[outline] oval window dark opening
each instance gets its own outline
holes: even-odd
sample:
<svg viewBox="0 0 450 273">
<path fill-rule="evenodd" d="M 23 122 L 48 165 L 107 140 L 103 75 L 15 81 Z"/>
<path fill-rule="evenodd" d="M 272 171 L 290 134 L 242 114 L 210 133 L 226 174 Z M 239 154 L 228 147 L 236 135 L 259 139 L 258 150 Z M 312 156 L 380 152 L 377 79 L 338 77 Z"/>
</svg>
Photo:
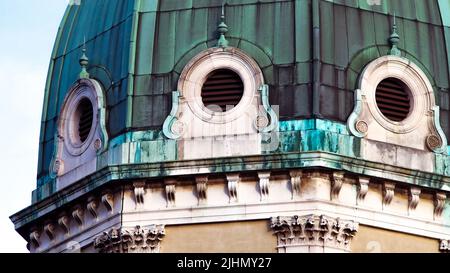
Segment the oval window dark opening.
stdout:
<svg viewBox="0 0 450 273">
<path fill-rule="evenodd" d="M 395 78 L 389 78 L 384 80 L 377 86 L 376 93 L 376 100 L 377 106 L 385 117 L 393 121 L 398 122 L 405 120 L 408 116 L 410 112 L 411 108 L 411 101 L 409 88 L 401 81 Z"/>
<path fill-rule="evenodd" d="M 90 133 L 92 127 L 93 121 L 93 109 L 92 104 L 90 100 L 86 98 L 85 98 L 80 101 L 80 102 L 77 110 L 79 118 L 78 125 L 78 129 L 79 139 L 81 143 L 84 143 L 87 139 Z"/>
<path fill-rule="evenodd" d="M 244 90 L 244 85 L 239 75 L 232 70 L 224 69 L 220 69 L 212 72 L 208 75 L 207 79 L 203 85 L 201 94 L 202 98 L 203 104 L 210 109 L 216 111 L 223 111 L 223 112 L 232 108 L 238 104 L 242 98 Z"/>
</svg>

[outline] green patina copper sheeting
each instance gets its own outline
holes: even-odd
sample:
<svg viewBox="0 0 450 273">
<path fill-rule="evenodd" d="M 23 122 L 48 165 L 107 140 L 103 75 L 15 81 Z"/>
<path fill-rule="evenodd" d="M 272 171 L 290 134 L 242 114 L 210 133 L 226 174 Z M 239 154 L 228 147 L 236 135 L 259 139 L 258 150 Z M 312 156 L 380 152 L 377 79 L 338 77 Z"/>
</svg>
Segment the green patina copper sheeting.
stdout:
<svg viewBox="0 0 450 273">
<path fill-rule="evenodd" d="M 312 118 L 312 78 L 319 78 L 319 111 L 324 119 L 345 122 L 353 108 L 353 92 L 362 69 L 372 60 L 387 53 L 389 49 L 388 38 L 391 32 L 392 18 L 389 14 L 396 12 L 402 54 L 420 66 L 429 77 L 434 86 L 437 100 L 441 108 L 441 123 L 447 136 L 450 135 L 449 61 L 450 43 L 450 0 L 381 0 L 382 6 L 369 6 L 365 0 L 227 0 L 226 13 L 226 22 L 229 27 L 227 38 L 231 45 L 242 49 L 255 59 L 262 69 L 266 81 L 270 88 L 270 104 L 280 106 L 281 120 L 308 119 Z M 83 0 L 80 6 L 69 6 L 60 27 L 50 66 L 43 111 L 38 176 L 40 186 L 48 181 L 47 177 L 54 146 L 53 141 L 58 114 L 67 91 L 77 78 L 80 71 L 78 62 L 84 35 L 87 40 L 87 54 L 90 60 L 89 74 L 101 82 L 106 91 L 108 113 L 107 128 L 112 139 L 133 131 L 160 131 L 164 120 L 170 112 L 172 91 L 176 90 L 177 82 L 181 70 L 194 55 L 217 42 L 216 27 L 220 20 L 221 0 Z M 320 10 L 315 22 L 320 28 L 320 69 L 315 77 L 312 73 L 313 52 L 311 7 L 313 1 L 318 1 Z"/>
</svg>

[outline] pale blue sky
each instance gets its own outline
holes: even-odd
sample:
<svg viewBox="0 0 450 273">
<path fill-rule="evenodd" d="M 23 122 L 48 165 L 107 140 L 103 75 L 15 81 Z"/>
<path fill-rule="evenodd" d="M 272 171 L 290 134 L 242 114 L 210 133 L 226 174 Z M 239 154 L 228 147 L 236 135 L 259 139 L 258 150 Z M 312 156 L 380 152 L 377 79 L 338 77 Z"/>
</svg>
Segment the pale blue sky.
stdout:
<svg viewBox="0 0 450 273">
<path fill-rule="evenodd" d="M 30 205 L 31 201 L 31 191 L 35 190 L 40 123 L 45 84 L 51 53 L 58 28 L 69 0 L 0 0 L 0 93 L 2 97 L 0 101 L 0 121 L 1 125 L 0 142 L 0 186 L 2 195 L 0 199 L 0 230 L 3 240 L 0 246 L 0 252 L 27 252 L 26 242 L 15 232 L 9 216 Z"/>
</svg>

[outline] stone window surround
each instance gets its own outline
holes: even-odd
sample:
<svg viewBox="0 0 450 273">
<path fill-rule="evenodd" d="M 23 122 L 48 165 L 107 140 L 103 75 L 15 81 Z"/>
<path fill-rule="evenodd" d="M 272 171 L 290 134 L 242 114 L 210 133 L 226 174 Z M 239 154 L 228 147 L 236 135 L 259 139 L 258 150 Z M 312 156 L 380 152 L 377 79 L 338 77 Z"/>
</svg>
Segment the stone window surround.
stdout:
<svg viewBox="0 0 450 273">
<path fill-rule="evenodd" d="M 98 98 L 97 94 L 101 88 L 99 84 L 95 81 L 89 80 L 82 80 L 71 89 L 64 101 L 64 104 L 61 111 L 61 118 L 59 126 L 59 132 L 65 140 L 64 143 L 66 149 L 72 156 L 78 156 L 84 153 L 94 140 L 95 132 L 99 124 L 98 121 L 98 106 L 97 102 Z M 93 115 L 92 126 L 88 138 L 82 143 L 77 143 L 76 139 L 76 112 L 80 103 L 83 99 L 87 99 L 91 102 L 93 109 Z"/>
<path fill-rule="evenodd" d="M 230 47 L 231 48 L 213 48 L 203 51 L 195 57 L 187 64 L 182 73 L 178 84 L 178 88 L 187 104 L 193 113 L 202 120 L 211 123 L 223 124 L 234 120 L 241 116 L 252 103 L 258 94 L 257 90 L 264 84 L 264 77 L 257 63 L 250 57 L 239 49 Z M 225 112 L 215 112 L 204 106 L 201 95 L 202 87 L 208 76 L 213 71 L 220 69 L 228 69 L 237 73 L 240 77 L 244 85 L 244 91 L 240 103 L 233 108 Z"/>
<path fill-rule="evenodd" d="M 370 63 L 363 71 L 359 86 L 366 98 L 370 113 L 377 122 L 385 129 L 392 132 L 401 134 L 413 131 L 418 125 L 421 119 L 429 114 L 430 109 L 436 105 L 432 86 L 426 75 L 422 71 L 419 67 L 410 61 L 404 58 L 395 56 L 383 56 Z M 376 89 L 380 82 L 388 78 L 395 78 L 403 82 L 409 88 L 412 101 L 411 106 L 410 113 L 405 120 L 398 122 L 390 120 L 382 114 L 376 103 Z"/>
</svg>

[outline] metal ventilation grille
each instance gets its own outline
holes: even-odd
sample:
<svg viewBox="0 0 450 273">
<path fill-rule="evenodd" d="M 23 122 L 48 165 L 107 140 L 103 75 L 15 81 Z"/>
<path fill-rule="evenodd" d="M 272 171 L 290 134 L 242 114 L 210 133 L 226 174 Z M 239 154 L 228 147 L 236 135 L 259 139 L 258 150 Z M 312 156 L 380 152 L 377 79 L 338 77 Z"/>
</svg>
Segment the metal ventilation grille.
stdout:
<svg viewBox="0 0 450 273">
<path fill-rule="evenodd" d="M 220 70 L 213 71 L 208 77 L 202 88 L 202 100 L 205 106 L 216 105 L 220 107 L 222 111 L 226 111 L 226 106 L 236 106 L 240 101 L 243 95 L 244 87 L 243 83 L 239 75 L 231 70 L 223 69 L 218 69 Z"/>
<path fill-rule="evenodd" d="M 90 133 L 93 121 L 93 109 L 92 104 L 89 99 L 84 99 L 80 102 L 78 110 L 80 118 L 78 126 L 79 138 L 82 143 L 86 141 Z"/>
<path fill-rule="evenodd" d="M 389 78 L 382 81 L 378 86 L 376 92 L 376 99 L 377 105 L 380 110 L 384 116 L 393 121 L 399 122 L 405 120 L 409 114 L 411 106 L 409 93 L 406 85 L 397 79 Z"/>
</svg>

